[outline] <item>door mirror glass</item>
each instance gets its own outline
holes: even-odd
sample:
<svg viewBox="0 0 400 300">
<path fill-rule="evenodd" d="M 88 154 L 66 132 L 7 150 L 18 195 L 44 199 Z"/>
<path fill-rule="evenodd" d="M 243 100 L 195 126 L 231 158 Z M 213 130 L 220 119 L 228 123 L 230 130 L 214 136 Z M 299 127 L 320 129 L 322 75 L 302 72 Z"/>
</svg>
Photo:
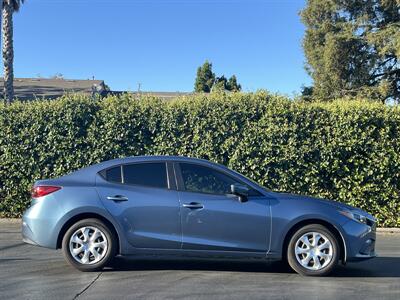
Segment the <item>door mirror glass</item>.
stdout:
<svg viewBox="0 0 400 300">
<path fill-rule="evenodd" d="M 244 202 L 248 201 L 249 192 L 250 192 L 249 188 L 247 186 L 239 184 L 232 184 L 231 187 L 231 193 L 238 196 L 240 202 Z"/>
</svg>

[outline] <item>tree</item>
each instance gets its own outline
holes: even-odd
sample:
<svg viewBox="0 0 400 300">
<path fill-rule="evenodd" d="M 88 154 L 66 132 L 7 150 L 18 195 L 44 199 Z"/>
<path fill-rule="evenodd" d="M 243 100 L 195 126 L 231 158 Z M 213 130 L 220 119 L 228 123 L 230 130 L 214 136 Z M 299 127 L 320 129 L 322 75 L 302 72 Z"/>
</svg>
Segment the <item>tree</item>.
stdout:
<svg viewBox="0 0 400 300">
<path fill-rule="evenodd" d="M 314 88 L 311 86 L 302 86 L 301 91 L 301 100 L 308 102 L 311 102 L 313 98 L 314 90 L 313 92 Z"/>
<path fill-rule="evenodd" d="M 13 13 L 18 12 L 21 6 L 24 2 L 24 0 L 0 0 L 2 3 L 2 38 L 3 46 L 2 50 L 4 69 L 4 93 L 5 99 L 7 103 L 11 103 L 14 97 L 13 80 L 14 80 L 13 67 L 14 52 L 13 45 Z"/>
<path fill-rule="evenodd" d="M 237 79 L 235 75 L 232 75 L 228 81 L 226 87 L 227 90 L 230 91 L 234 92 L 241 91 L 241 86 L 242 85 L 238 84 Z"/>
<path fill-rule="evenodd" d="M 211 90 L 215 80 L 215 75 L 212 71 L 212 65 L 210 62 L 206 61 L 203 65 L 198 68 L 197 72 L 197 76 L 195 82 L 195 92 L 204 92 L 209 93 Z"/>
<path fill-rule="evenodd" d="M 214 85 L 212 89 L 214 91 L 226 91 L 237 92 L 241 90 L 241 85 L 237 83 L 237 80 L 235 75 L 234 75 L 228 79 L 223 75 L 221 77 L 217 77 L 215 81 Z"/>
<path fill-rule="evenodd" d="M 224 75 L 221 76 L 216 78 L 214 84 L 212 88 L 212 91 L 225 91 L 227 89 L 227 85 L 228 81 Z"/>
<path fill-rule="evenodd" d="M 195 92 L 204 92 L 208 93 L 215 90 L 222 91 L 233 91 L 233 92 L 241 90 L 241 86 L 242 85 L 238 84 L 236 76 L 234 75 L 229 78 L 229 81 L 224 75 L 217 77 L 212 71 L 212 65 L 210 62 L 206 61 L 202 66 L 198 68 L 197 72 L 197 76 L 195 82 Z"/>
<path fill-rule="evenodd" d="M 365 96 L 385 102 L 389 98 L 400 102 L 400 15 L 399 11 L 400 5 L 400 0 L 308 0 L 306 8 L 301 12 L 302 21 L 306 26 L 306 32 L 303 43 L 307 64 L 306 69 L 313 79 L 313 97 L 324 100 L 345 96 Z"/>
</svg>

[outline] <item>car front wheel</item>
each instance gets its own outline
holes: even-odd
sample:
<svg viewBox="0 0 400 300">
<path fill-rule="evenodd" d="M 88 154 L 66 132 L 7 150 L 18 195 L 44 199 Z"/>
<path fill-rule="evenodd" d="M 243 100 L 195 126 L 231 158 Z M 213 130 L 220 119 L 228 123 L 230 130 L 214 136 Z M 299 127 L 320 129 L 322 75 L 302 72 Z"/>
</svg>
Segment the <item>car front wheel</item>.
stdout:
<svg viewBox="0 0 400 300">
<path fill-rule="evenodd" d="M 293 234 L 290 240 L 287 251 L 287 257 L 289 265 L 298 273 L 302 275 L 313 276 L 326 276 L 335 268 L 338 263 L 339 257 L 339 245 L 335 236 L 324 226 L 317 224 L 311 224 L 303 227 Z"/>
<path fill-rule="evenodd" d="M 63 238 L 62 244 L 62 248 L 64 256 L 69 263 L 76 268 L 82 271 L 98 271 L 107 265 L 110 264 L 116 253 L 116 239 L 112 232 L 105 223 L 97 219 L 84 219 L 74 224 L 68 229 Z"/>
</svg>

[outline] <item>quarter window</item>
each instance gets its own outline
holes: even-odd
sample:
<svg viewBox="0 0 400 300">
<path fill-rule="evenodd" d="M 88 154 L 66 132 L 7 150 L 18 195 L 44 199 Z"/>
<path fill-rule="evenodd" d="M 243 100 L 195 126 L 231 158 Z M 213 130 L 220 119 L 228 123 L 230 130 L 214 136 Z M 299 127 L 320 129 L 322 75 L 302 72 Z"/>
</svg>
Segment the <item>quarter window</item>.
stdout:
<svg viewBox="0 0 400 300">
<path fill-rule="evenodd" d="M 124 183 L 127 184 L 139 185 L 144 186 L 160 188 L 168 188 L 167 179 L 166 163 L 139 163 L 137 164 L 131 164 L 123 166 L 123 171 Z"/>
<path fill-rule="evenodd" d="M 101 176 L 106 180 L 111 182 L 120 183 L 122 182 L 121 173 L 121 166 L 116 166 L 118 167 L 115 167 L 101 171 Z"/>
</svg>

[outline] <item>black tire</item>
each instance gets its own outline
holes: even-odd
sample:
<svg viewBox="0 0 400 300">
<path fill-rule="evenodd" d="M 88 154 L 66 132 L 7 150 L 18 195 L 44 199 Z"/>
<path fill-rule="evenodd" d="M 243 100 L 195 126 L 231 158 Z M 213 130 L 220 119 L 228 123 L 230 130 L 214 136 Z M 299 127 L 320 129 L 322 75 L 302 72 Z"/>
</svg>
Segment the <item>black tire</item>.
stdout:
<svg viewBox="0 0 400 300">
<path fill-rule="evenodd" d="M 107 226 L 103 221 L 93 218 L 81 220 L 72 225 L 65 233 L 62 242 L 62 248 L 63 254 L 67 262 L 74 267 L 79 270 L 85 272 L 95 271 L 99 271 L 111 263 L 116 254 L 117 248 L 117 240 L 114 231 Z M 99 229 L 103 233 L 106 238 L 107 242 L 107 248 L 103 257 L 97 262 L 89 264 L 84 264 L 77 261 L 73 256 L 70 251 L 69 243 L 72 235 L 79 229 L 83 227 L 93 227 Z"/>
<path fill-rule="evenodd" d="M 288 245 L 287 254 L 287 260 L 291 268 L 295 271 L 301 275 L 308 276 L 326 276 L 331 273 L 338 263 L 340 255 L 340 248 L 337 239 L 333 233 L 328 229 L 324 226 L 317 224 L 311 224 L 313 225 L 308 225 L 301 228 L 293 234 Z M 327 265 L 318 270 L 311 270 L 305 267 L 300 263 L 296 257 L 295 249 L 297 241 L 304 235 L 311 232 L 315 232 L 324 235 L 330 242 L 332 246 L 332 258 Z"/>
</svg>

